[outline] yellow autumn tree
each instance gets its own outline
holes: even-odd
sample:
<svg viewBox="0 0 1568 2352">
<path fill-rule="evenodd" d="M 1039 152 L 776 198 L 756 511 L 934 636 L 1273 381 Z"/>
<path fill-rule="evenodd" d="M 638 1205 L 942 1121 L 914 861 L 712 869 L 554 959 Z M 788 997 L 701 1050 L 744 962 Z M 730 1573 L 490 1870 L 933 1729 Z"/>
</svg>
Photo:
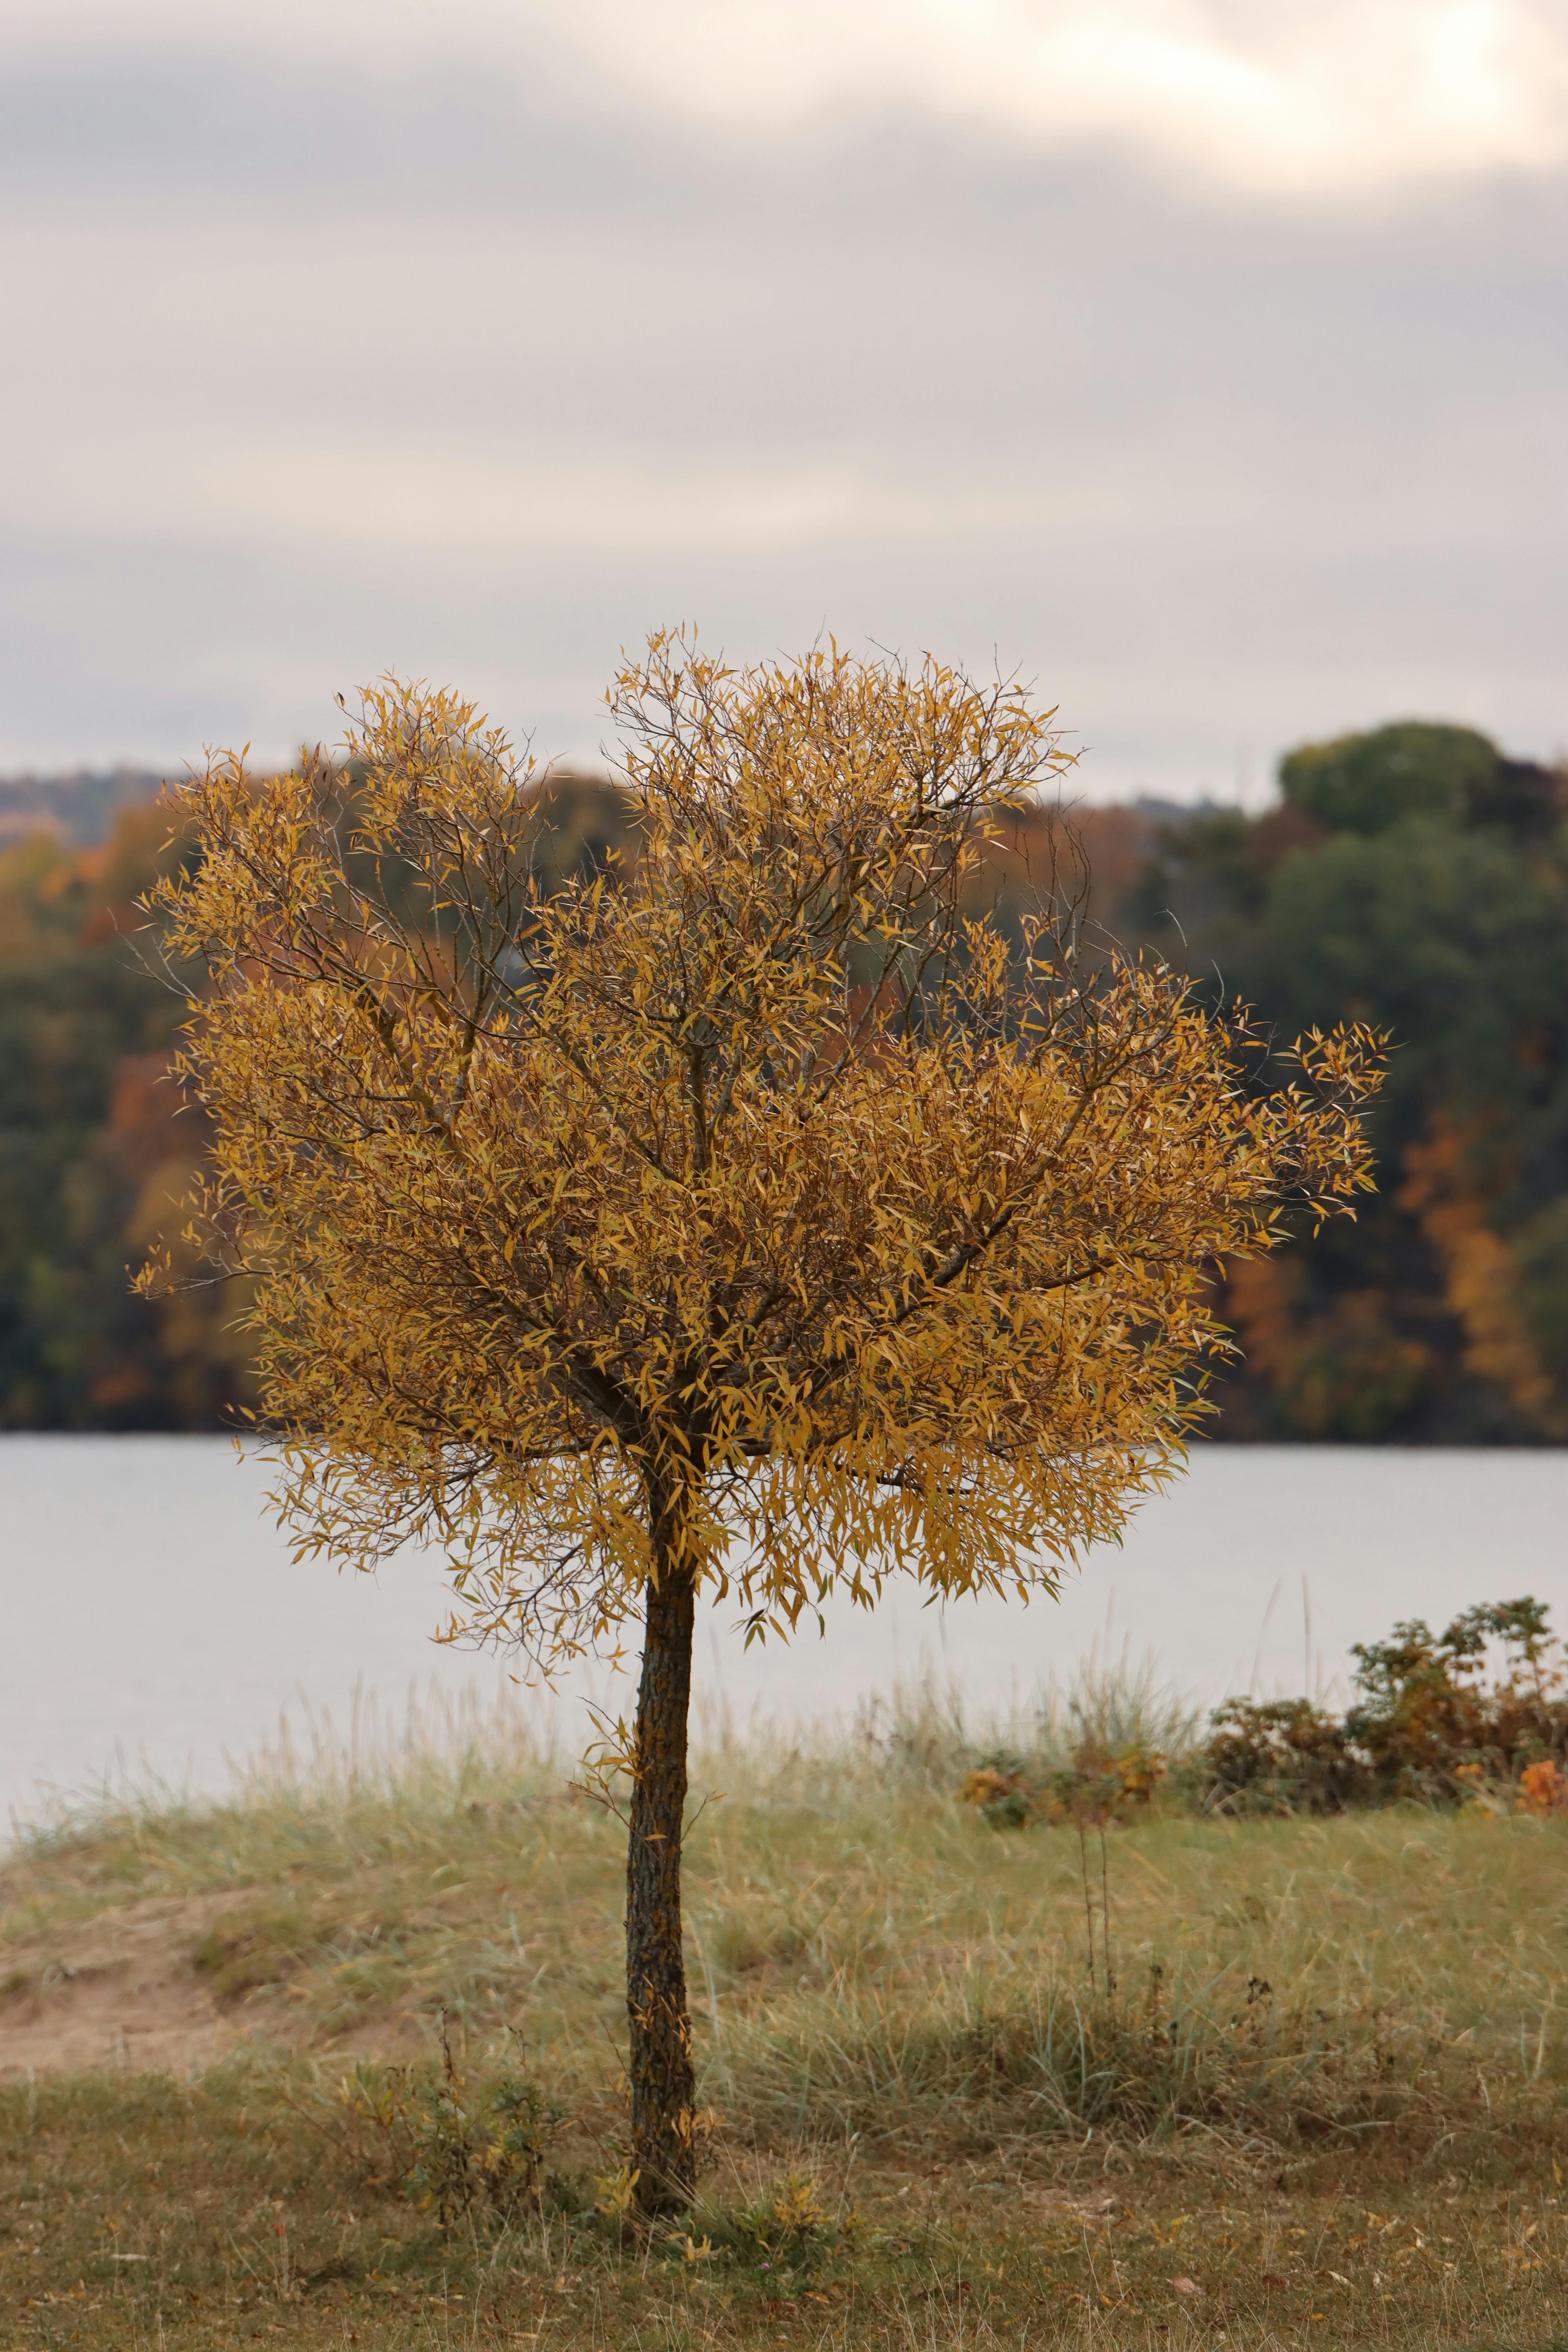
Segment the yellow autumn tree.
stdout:
<svg viewBox="0 0 1568 2352">
<path fill-rule="evenodd" d="M 522 1644 L 546 1664 L 641 1619 L 641 1672 L 630 1748 L 626 1934 L 632 2160 L 645 2212 L 680 2207 L 692 2189 L 694 2083 L 681 1947 L 680 1871 L 694 1603 L 727 1592 L 754 1628 L 784 1633 L 833 1590 L 869 1605 L 895 1574 L 942 1595 L 1040 1591 L 1168 1474 L 1202 1405 L 1193 1368 L 1217 1339 L 1203 1272 L 1216 1258 L 1269 1247 L 1289 1199 L 1340 1210 L 1371 1180 L 1358 1116 L 1377 1057 L 1364 1034 L 1310 1041 L 1291 1087 L 1260 1094 L 1247 1024 L 1205 1013 L 1168 970 L 1084 950 L 1075 909 L 1043 904 L 1011 938 L 972 908 L 998 819 L 1064 764 L 1049 720 L 1016 687 L 820 650 L 794 664 L 733 671 L 682 635 L 659 634 L 612 688 L 633 847 L 619 864 L 545 894 L 534 871 L 549 793 L 500 733 L 454 696 L 388 684 L 368 694 L 342 759 L 258 782 L 224 757 L 181 795 L 202 855 L 158 894 L 175 951 L 205 961 L 182 1064 L 216 1139 L 186 1247 L 246 1277 L 267 1417 L 281 1434 L 282 1500 L 303 1547 L 361 1568 L 412 1538 L 445 1548 L 459 1627 Z"/>
</svg>

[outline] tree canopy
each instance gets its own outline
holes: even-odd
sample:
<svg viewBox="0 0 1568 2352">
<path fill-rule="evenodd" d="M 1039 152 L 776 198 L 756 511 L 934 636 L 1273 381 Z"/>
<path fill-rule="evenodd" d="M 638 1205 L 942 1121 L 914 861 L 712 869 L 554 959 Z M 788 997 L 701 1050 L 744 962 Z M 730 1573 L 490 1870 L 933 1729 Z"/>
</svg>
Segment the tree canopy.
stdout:
<svg viewBox="0 0 1568 2352">
<path fill-rule="evenodd" d="M 1500 761 L 1495 745 L 1473 730 L 1410 720 L 1298 748 L 1281 761 L 1279 779 L 1285 802 L 1331 831 L 1371 835 L 1412 814 L 1462 818 L 1472 802 L 1480 804 L 1494 789 Z"/>
<path fill-rule="evenodd" d="M 247 1283 L 263 1400 L 284 1441 L 283 1503 L 303 1547 L 362 1567 L 413 1535 L 439 1540 L 453 1563 L 456 1625 L 525 1643 L 545 1662 L 643 1616 L 626 1910 L 634 2147 L 649 2208 L 682 2199 L 694 2160 L 678 1880 L 694 1594 L 730 1591 L 754 1630 L 784 1633 L 837 1586 L 865 1604 L 899 1571 L 943 1594 L 1052 1588 L 1060 1560 L 1109 1534 L 1170 1467 L 1203 1410 L 1201 1360 L 1223 1343 L 1205 1269 L 1273 1247 L 1289 1199 L 1321 1217 L 1348 1208 L 1371 1182 L 1360 1108 L 1376 1084 L 1376 1041 L 1363 1028 L 1305 1042 L 1292 1085 L 1268 1092 L 1245 1016 L 1204 1006 L 1169 966 L 1089 941 L 1077 906 L 1048 887 L 1006 926 L 974 906 L 974 883 L 1010 810 L 1065 764 L 1049 720 L 1017 687 L 831 651 L 739 673 L 667 633 L 613 687 L 630 824 L 624 855 L 542 887 L 538 863 L 550 782 L 455 696 L 387 683 L 368 695 L 344 764 L 314 756 L 270 781 L 219 758 L 181 799 L 200 857 L 157 892 L 174 953 L 204 965 L 180 1072 L 212 1129 L 211 1168 L 185 1246 Z"/>
<path fill-rule="evenodd" d="M 1388 1031 L 1394 1048 L 1371 1130 L 1382 1174 L 1378 1195 L 1354 1226 L 1341 1223 L 1317 1245 L 1234 1270 L 1223 1310 L 1241 1332 L 1247 1360 L 1221 1386 L 1226 1427 L 1239 1435 L 1561 1442 L 1568 1429 L 1568 790 L 1560 772 L 1505 757 L 1470 730 L 1405 724 L 1293 754 L 1283 762 L 1284 807 L 1257 818 L 1214 808 L 1167 824 L 1156 856 L 1120 907 L 1127 930 L 1176 957 L 1212 996 L 1242 994 L 1280 1035 L 1350 1017 Z"/>
<path fill-rule="evenodd" d="M 1184 1370 L 1216 1339 L 1200 1270 L 1217 1252 L 1269 1246 L 1291 1186 L 1336 1207 L 1370 1181 L 1355 1110 L 1369 1079 L 1365 1036 L 1310 1045 L 1306 1086 L 1258 1096 L 1241 1083 L 1247 1026 L 1197 1009 L 1167 968 L 1089 956 L 1049 905 L 1027 922 L 1021 956 L 961 904 L 1000 806 L 1058 763 L 1053 737 L 1019 694 L 834 656 L 742 677 L 665 637 L 618 685 L 636 845 L 617 866 L 540 888 L 538 781 L 471 708 L 445 694 L 378 688 L 343 768 L 318 759 L 259 787 L 222 760 L 184 798 L 203 856 L 159 892 L 176 951 L 205 966 L 182 1074 L 215 1127 L 214 1170 L 197 1228 L 222 1262 L 260 1284 L 250 1315 L 270 1412 L 293 1437 L 290 1503 L 322 1547 L 361 1564 L 413 1534 L 460 1547 L 464 1605 L 551 1644 L 604 1632 L 649 1570 L 648 1475 L 689 1492 L 670 1540 L 781 1624 L 844 1573 L 865 1598 L 889 1565 L 953 1591 L 1035 1579 L 1042 1560 L 1110 1532 L 1203 1410 Z"/>
</svg>

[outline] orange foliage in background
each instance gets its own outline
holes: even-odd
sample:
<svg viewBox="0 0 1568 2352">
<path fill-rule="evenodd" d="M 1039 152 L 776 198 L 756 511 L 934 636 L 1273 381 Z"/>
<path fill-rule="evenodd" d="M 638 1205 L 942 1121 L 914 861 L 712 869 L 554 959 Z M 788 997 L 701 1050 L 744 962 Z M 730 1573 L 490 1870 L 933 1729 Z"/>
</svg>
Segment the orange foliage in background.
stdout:
<svg viewBox="0 0 1568 2352">
<path fill-rule="evenodd" d="M 1463 1122 L 1439 1108 L 1424 1139 L 1411 1143 L 1405 1155 L 1405 1181 L 1398 1195 L 1399 1205 L 1415 1215 L 1444 1271 L 1447 1301 L 1465 1331 L 1465 1363 L 1503 1389 L 1523 1417 L 1553 1437 L 1568 1435 L 1568 1422 L 1518 1304 L 1516 1263 L 1506 1241 L 1488 1221 L 1491 1206 L 1482 1177 L 1485 1129 L 1476 1121 Z"/>
<path fill-rule="evenodd" d="M 1420 1341 L 1394 1327 L 1389 1311 L 1394 1302 L 1374 1288 L 1340 1294 L 1308 1316 L 1301 1311 L 1306 1291 L 1306 1269 L 1298 1256 L 1224 1262 L 1219 1311 L 1237 1332 L 1248 1376 L 1266 1383 L 1303 1436 L 1375 1436 L 1417 1394 L 1429 1371 L 1429 1351 Z"/>
<path fill-rule="evenodd" d="M 248 1345 L 232 1328 L 233 1290 L 195 1290 L 149 1307 L 130 1295 L 130 1265 L 189 1191 L 206 1144 L 206 1129 L 167 1074 L 185 989 L 153 956 L 137 897 L 184 854 L 164 810 L 121 810 L 104 843 L 79 848 L 47 832 L 22 837 L 0 853 L 0 1426 L 211 1427 L 249 1395 Z"/>
<path fill-rule="evenodd" d="M 1525 1768 L 1521 1777 L 1522 1809 L 1540 1817 L 1568 1813 L 1568 1780 L 1554 1760 L 1543 1759 Z"/>
</svg>

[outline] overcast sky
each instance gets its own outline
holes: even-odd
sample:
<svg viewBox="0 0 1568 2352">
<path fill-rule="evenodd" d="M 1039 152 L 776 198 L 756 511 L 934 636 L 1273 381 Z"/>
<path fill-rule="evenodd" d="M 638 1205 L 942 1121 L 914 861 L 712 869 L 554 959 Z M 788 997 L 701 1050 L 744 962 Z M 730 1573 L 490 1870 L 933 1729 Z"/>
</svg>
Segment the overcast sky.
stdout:
<svg viewBox="0 0 1568 2352">
<path fill-rule="evenodd" d="M 268 757 L 339 726 L 331 696 L 389 667 L 457 683 L 550 752 L 592 750 L 617 647 L 679 616 L 741 659 L 798 648 L 819 632 L 1024 670 L 1083 747 L 1086 790 L 1263 794 L 1281 745 L 1397 715 L 1463 718 L 1536 757 L 1568 746 L 1568 0 L 288 0 L 215 10 L 210 0 L 7 0 L 0 39 L 0 766 L 127 758 L 178 766 L 207 741 L 251 741 Z"/>
</svg>

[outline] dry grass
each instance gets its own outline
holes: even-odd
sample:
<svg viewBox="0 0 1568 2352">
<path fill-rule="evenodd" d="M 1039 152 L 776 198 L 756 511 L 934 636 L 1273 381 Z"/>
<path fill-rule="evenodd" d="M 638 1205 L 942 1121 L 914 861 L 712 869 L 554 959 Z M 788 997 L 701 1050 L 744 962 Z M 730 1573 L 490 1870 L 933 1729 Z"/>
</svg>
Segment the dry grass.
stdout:
<svg viewBox="0 0 1568 2352">
<path fill-rule="evenodd" d="M 1395 1811 L 1322 1822 L 1222 1822 L 1157 1813 L 1110 1838 L 1111 1994 L 1106 1990 L 1100 1853 L 1089 1846 L 1096 1979 L 1087 1969 L 1084 1873 L 1072 1831 L 990 1829 L 953 1798 L 962 1763 L 952 1726 L 928 1713 L 805 1750 L 733 1746 L 705 1758 L 699 1780 L 715 1789 L 689 1839 L 689 1967 L 706 2092 L 720 2121 L 693 2247 L 641 2242 L 595 2207 L 617 2165 L 621 1830 L 513 1720 L 383 1750 L 355 1768 L 326 1750 L 295 1771 L 273 1759 L 226 1806 L 132 1808 L 30 1839 L 0 1877 L 5 1975 L 0 2058 L 36 2053 L 5 2091 L 0 2342 L 20 2346 L 459 2345 L 975 2346 L 1566 2345 L 1568 1824 Z M 513 2027 L 544 2090 L 569 2112 L 545 2205 L 519 2227 L 452 2232 L 383 2184 L 335 2099 L 344 2072 L 424 2053 L 444 2007 L 478 2075 L 501 2062 Z M 150 1922 L 162 1940 L 158 1998 L 184 2002 L 193 2039 L 144 2072 L 113 2016 L 129 2017 Z M 768 2246 L 774 2182 L 805 2177 L 826 2221 Z M 67 2028 L 86 2014 L 102 2024 L 98 2065 Z"/>
</svg>

